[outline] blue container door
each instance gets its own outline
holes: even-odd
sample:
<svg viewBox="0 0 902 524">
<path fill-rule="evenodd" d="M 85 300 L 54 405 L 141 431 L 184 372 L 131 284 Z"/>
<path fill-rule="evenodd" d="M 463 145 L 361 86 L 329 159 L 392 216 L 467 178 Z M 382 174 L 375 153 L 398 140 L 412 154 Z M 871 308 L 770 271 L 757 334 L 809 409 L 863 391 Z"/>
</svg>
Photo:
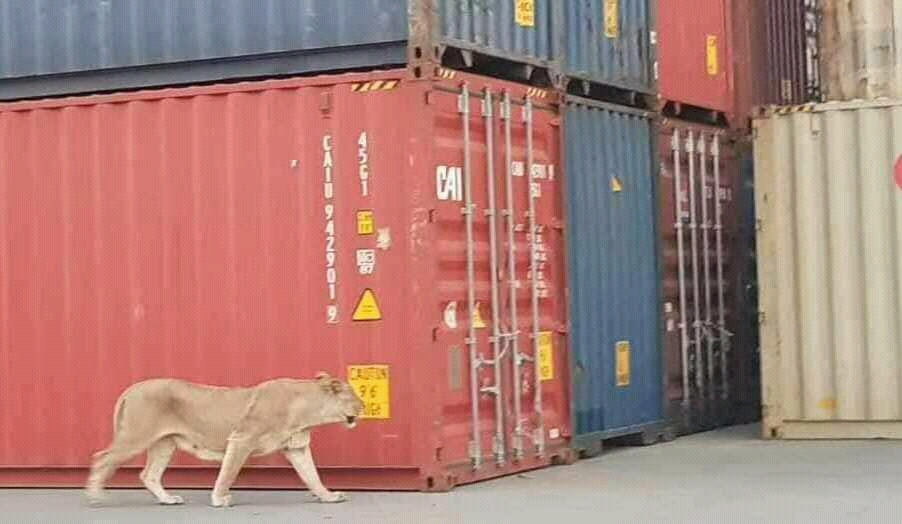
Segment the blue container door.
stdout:
<svg viewBox="0 0 902 524">
<path fill-rule="evenodd" d="M 574 430 L 578 440 L 589 438 L 605 438 L 641 432 L 660 423 L 663 417 L 662 362 L 659 317 L 659 270 L 657 253 L 656 202 L 651 122 L 646 114 L 623 108 L 586 102 L 569 103 L 565 113 L 565 160 L 567 208 L 568 276 L 574 404 Z"/>
</svg>

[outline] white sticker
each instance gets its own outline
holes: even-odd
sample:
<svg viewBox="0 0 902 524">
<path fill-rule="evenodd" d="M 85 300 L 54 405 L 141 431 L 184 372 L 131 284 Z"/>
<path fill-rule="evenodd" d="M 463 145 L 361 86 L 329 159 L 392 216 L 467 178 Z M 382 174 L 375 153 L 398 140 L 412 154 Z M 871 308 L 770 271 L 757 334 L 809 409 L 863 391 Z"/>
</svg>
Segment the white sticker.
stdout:
<svg viewBox="0 0 902 524">
<path fill-rule="evenodd" d="M 356 249 L 356 263 L 358 268 L 358 272 L 362 275 L 371 275 L 374 271 L 376 260 L 376 253 L 374 249 Z"/>
<path fill-rule="evenodd" d="M 450 329 L 456 329 L 458 325 L 457 318 L 457 301 L 450 301 L 446 306 L 444 310 L 443 316 L 445 325 Z"/>
<path fill-rule="evenodd" d="M 359 136 L 357 144 L 358 144 L 358 158 L 359 162 L 358 171 L 360 180 L 362 196 L 368 196 L 369 167 L 368 162 L 368 143 L 367 134 L 364 130 Z"/>
<path fill-rule="evenodd" d="M 518 161 L 513 161 L 511 165 L 511 170 L 512 176 L 519 177 L 524 177 L 525 171 L 524 162 Z"/>
<path fill-rule="evenodd" d="M 540 198 L 542 195 L 541 185 L 537 182 L 531 182 L 531 189 L 532 187 L 531 196 L 534 198 Z"/>
<path fill-rule="evenodd" d="M 440 165 L 436 167 L 436 192 L 438 200 L 447 201 L 463 201 L 462 167 L 450 166 Z"/>
<path fill-rule="evenodd" d="M 560 432 L 558 428 L 551 428 L 549 431 L 549 438 L 552 439 L 558 439 L 560 436 Z"/>
<path fill-rule="evenodd" d="M 389 249 L 391 245 L 391 241 L 390 228 L 386 227 L 387 228 L 378 228 L 377 231 L 376 248 L 384 251 Z"/>
</svg>

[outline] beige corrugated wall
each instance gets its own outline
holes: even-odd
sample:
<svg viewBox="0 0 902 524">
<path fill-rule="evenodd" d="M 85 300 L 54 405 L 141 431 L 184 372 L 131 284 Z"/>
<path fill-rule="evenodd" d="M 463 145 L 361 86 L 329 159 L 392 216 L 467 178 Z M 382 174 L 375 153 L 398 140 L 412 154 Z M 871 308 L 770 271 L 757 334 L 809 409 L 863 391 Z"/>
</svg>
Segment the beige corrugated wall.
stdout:
<svg viewBox="0 0 902 524">
<path fill-rule="evenodd" d="M 902 153 L 902 102 L 868 103 L 827 103 L 773 112 L 754 121 L 756 201 L 759 224 L 758 243 L 762 349 L 763 427 L 765 438 L 902 438 L 902 190 L 894 183 L 894 166 Z"/>
</svg>

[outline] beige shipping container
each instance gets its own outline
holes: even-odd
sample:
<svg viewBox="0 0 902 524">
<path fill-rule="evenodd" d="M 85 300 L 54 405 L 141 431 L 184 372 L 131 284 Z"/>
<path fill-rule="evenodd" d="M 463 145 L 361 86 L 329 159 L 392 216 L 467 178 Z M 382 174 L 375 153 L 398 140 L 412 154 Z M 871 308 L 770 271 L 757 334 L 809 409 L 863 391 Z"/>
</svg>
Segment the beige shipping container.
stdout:
<svg viewBox="0 0 902 524">
<path fill-rule="evenodd" d="M 764 437 L 801 439 L 902 438 L 902 191 L 899 186 L 902 173 L 902 101 L 896 102 L 837 102 L 767 111 L 754 120 L 756 207 L 759 233 L 757 243 L 761 321 L 762 417 Z"/>
<path fill-rule="evenodd" d="M 821 0 L 821 28 L 815 28 L 816 20 L 806 20 L 806 32 L 819 32 L 819 57 L 821 73 L 821 88 L 826 101 L 846 101 L 857 99 L 897 98 L 902 97 L 902 0 Z"/>
</svg>

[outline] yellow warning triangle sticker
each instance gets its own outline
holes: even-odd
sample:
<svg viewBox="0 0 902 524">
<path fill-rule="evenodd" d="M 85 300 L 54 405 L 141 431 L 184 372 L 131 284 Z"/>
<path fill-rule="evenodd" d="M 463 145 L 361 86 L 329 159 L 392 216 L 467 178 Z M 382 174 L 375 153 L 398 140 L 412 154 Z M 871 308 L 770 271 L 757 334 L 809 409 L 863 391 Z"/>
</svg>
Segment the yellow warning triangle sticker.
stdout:
<svg viewBox="0 0 902 524">
<path fill-rule="evenodd" d="M 361 295 L 353 312 L 352 320 L 357 321 L 382 320 L 381 311 L 374 293 L 370 288 L 366 288 Z"/>
<path fill-rule="evenodd" d="M 485 328 L 486 325 L 482 318 L 480 310 L 480 303 L 476 302 L 473 310 L 472 317 L 472 321 L 471 319 L 472 325 L 476 328 Z"/>
<path fill-rule="evenodd" d="M 618 177 L 617 178 L 616 176 L 611 178 L 611 188 L 612 192 L 621 192 L 623 188 L 621 183 Z"/>
</svg>

